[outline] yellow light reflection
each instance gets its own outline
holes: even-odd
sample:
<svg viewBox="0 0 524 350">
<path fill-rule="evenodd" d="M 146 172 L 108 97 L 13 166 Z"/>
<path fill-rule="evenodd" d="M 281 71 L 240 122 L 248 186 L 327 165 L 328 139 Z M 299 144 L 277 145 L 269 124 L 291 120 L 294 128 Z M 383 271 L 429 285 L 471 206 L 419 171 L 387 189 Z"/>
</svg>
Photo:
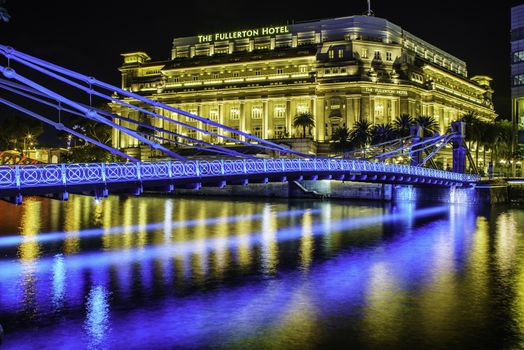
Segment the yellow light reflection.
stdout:
<svg viewBox="0 0 524 350">
<path fill-rule="evenodd" d="M 276 273 L 278 261 L 278 248 L 276 235 L 278 227 L 277 220 L 268 203 L 264 206 L 262 223 L 263 227 L 262 232 L 262 253 L 261 257 L 262 261 L 262 269 L 264 274 L 273 275 Z"/>
<path fill-rule="evenodd" d="M 312 230 L 313 220 L 311 210 L 307 210 L 304 214 L 302 218 L 302 231 L 300 243 L 300 262 L 302 270 L 307 271 L 311 264 L 314 245 L 313 234 Z"/>
<path fill-rule="evenodd" d="M 38 313 L 38 308 L 36 296 L 37 292 L 36 287 L 37 278 L 35 274 L 36 270 L 37 260 L 41 252 L 40 251 L 39 243 L 35 239 L 41 229 L 42 203 L 32 198 L 26 198 L 22 207 L 22 213 L 20 222 L 21 228 L 22 242 L 19 247 L 18 252 L 22 267 L 23 304 L 25 309 L 24 314 L 31 319 L 35 317 Z"/>
<path fill-rule="evenodd" d="M 374 344 L 378 348 L 389 343 L 390 344 L 395 341 L 399 333 L 399 328 L 402 327 L 402 312 L 405 306 L 403 304 L 405 296 L 401 289 L 398 286 L 397 278 L 392 267 L 383 262 L 376 262 L 370 268 L 370 273 L 369 286 L 366 292 L 366 298 L 367 304 L 364 315 L 363 326 L 367 334 L 373 334 L 369 338 Z"/>
<path fill-rule="evenodd" d="M 90 200 L 92 198 L 80 196 L 71 196 L 71 197 L 66 204 L 65 213 L 64 231 L 65 235 L 64 246 L 64 253 L 70 255 L 77 253 L 79 250 L 79 241 L 78 232 L 82 226 L 81 217 L 82 219 L 82 209 L 86 210 L 85 204 L 83 205 L 86 200 Z"/>
</svg>

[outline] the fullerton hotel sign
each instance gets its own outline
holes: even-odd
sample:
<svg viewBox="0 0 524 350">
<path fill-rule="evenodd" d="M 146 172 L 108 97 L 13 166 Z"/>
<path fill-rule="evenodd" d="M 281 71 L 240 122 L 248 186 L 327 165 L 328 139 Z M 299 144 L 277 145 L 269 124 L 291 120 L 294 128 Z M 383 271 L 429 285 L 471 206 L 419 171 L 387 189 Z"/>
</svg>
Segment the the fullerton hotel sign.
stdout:
<svg viewBox="0 0 524 350">
<path fill-rule="evenodd" d="M 289 33 L 289 29 L 287 25 L 283 26 L 277 26 L 258 28 L 254 29 L 250 29 L 228 32 L 217 33 L 205 35 L 199 35 L 197 36 L 199 44 L 200 43 L 226 40 L 247 38 L 251 37 L 281 34 Z"/>
</svg>

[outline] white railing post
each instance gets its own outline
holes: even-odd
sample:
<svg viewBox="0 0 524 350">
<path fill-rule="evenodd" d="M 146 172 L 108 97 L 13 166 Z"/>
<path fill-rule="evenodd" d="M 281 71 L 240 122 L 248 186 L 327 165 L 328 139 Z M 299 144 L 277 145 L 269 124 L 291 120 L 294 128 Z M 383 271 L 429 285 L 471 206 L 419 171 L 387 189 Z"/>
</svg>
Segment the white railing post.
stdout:
<svg viewBox="0 0 524 350">
<path fill-rule="evenodd" d="M 62 183 L 65 187 L 67 184 L 66 167 L 66 165 L 65 164 L 61 164 L 61 171 Z"/>
<path fill-rule="evenodd" d="M 21 178 L 20 167 L 21 166 L 17 165 L 15 167 L 15 181 L 17 189 L 20 190 L 21 186 Z"/>
</svg>

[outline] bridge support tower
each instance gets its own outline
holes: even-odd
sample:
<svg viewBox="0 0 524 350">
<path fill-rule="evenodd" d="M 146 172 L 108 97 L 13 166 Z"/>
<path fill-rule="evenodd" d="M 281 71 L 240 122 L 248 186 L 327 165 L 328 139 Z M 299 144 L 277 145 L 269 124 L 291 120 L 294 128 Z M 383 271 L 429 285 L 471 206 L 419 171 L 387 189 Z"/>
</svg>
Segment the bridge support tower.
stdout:
<svg viewBox="0 0 524 350">
<path fill-rule="evenodd" d="M 465 144 L 466 124 L 463 122 L 452 122 L 451 124 L 453 131 L 457 133 L 453 138 L 452 144 L 453 148 L 452 155 L 452 171 L 459 173 L 465 173 L 466 169 L 466 151 Z"/>
</svg>

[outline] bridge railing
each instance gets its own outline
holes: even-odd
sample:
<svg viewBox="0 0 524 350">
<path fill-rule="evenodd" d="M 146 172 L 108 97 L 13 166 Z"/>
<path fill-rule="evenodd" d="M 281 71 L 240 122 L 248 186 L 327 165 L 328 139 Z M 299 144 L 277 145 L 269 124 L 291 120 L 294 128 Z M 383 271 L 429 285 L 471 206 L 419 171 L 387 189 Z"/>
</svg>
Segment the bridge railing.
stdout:
<svg viewBox="0 0 524 350">
<path fill-rule="evenodd" d="M 96 163 L 0 166 L 0 188 L 18 188 L 68 185 L 160 180 L 214 177 L 218 176 L 278 174 L 284 175 L 292 173 L 341 173 L 392 174 L 429 178 L 464 183 L 475 182 L 481 179 L 478 175 L 456 173 L 414 166 L 357 160 L 341 159 L 325 159 L 278 158 L 272 159 L 215 160 L 209 161 L 169 161 L 126 163 Z"/>
</svg>

